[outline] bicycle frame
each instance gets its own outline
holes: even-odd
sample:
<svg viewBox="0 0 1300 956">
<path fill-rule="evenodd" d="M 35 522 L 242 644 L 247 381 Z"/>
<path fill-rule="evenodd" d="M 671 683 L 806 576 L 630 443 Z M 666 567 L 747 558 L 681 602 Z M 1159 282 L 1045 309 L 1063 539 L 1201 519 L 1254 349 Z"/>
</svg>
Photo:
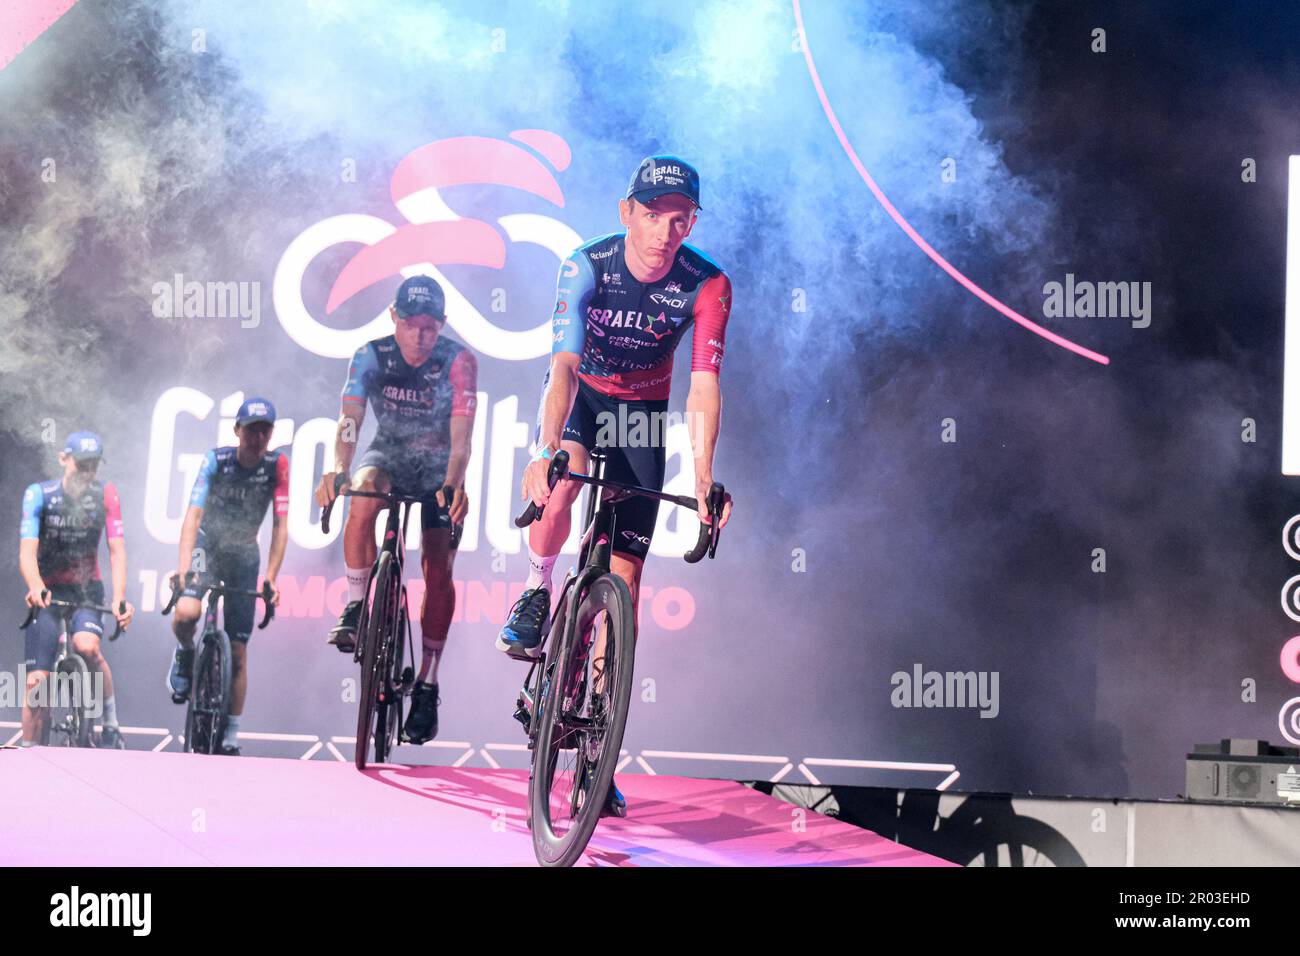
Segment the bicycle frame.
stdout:
<svg viewBox="0 0 1300 956">
<path fill-rule="evenodd" d="M 576 571 L 567 576 L 552 616 L 552 625 L 563 615 L 564 626 L 557 630 L 554 625 L 539 647 L 539 652 L 526 675 L 517 703 L 516 718 L 526 725 L 531 750 L 537 735 L 537 702 L 540 698 L 542 677 L 546 672 L 547 647 L 553 639 L 559 641 L 555 648 L 563 648 L 565 640 L 576 625 L 576 612 L 582 596 L 594 581 L 611 570 L 612 545 L 617 528 L 617 503 L 633 496 L 650 497 L 693 509 L 697 507 L 695 499 L 605 479 L 607 454 L 597 447 L 590 452 L 591 474 L 567 473 L 568 455 L 562 452 L 556 457 L 566 478 L 588 485 L 588 495 L 584 508 L 585 515 Z M 710 493 L 710 509 L 714 516 L 713 524 L 703 526 L 696 547 L 684 557 L 693 564 L 706 554 L 712 558 L 718 543 L 718 520 L 725 494 L 722 485 L 715 483 Z M 531 502 L 524 514 L 515 523 L 524 527 L 541 514 Z"/>
</svg>

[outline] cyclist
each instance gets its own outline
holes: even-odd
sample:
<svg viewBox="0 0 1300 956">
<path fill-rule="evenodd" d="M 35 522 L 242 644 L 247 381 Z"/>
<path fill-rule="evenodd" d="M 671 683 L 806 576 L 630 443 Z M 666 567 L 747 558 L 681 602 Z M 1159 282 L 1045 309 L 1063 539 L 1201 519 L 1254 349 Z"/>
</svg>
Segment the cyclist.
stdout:
<svg viewBox="0 0 1300 956">
<path fill-rule="evenodd" d="M 467 348 L 441 335 L 445 320 L 445 296 L 437 281 L 424 275 L 402 281 L 390 310 L 395 333 L 367 343 L 355 352 L 341 398 L 333 470 L 324 473 L 316 497 L 322 508 L 336 497 L 335 476 L 348 476 L 368 402 L 373 405 L 378 423 L 377 434 L 342 488 L 383 492 L 396 488 L 414 496 L 433 492 L 438 506 L 421 506 L 423 576 L 426 586 L 420 615 L 423 652 L 404 733 L 409 742 L 420 744 L 437 736 L 438 670 L 454 609 L 452 529 L 462 522 L 469 506 L 463 485 L 469 459 L 476 400 L 477 361 Z M 379 499 L 354 498 L 344 527 L 344 548 L 349 600 L 328 641 L 343 652 L 354 652 L 359 617 L 376 551 L 375 522 L 384 505 Z M 444 500 L 443 486 L 455 489 L 451 502 Z"/>
<path fill-rule="evenodd" d="M 256 590 L 260 559 L 257 536 L 269 505 L 274 502 L 271 540 L 265 579 L 271 586 L 270 603 L 278 605 L 279 593 L 275 583 L 283 561 L 288 537 L 288 458 L 281 449 L 267 451 L 277 415 L 273 404 L 262 397 L 246 400 L 237 412 L 234 430 L 239 444 L 208 450 L 195 482 L 181 530 L 177 570 L 169 577 L 186 585 L 174 611 L 173 630 L 177 640 L 167 681 L 174 703 L 186 703 L 191 692 L 196 624 L 201 614 L 203 586 L 219 581 L 236 590 Z M 238 733 L 248 683 L 247 646 L 254 624 L 256 599 L 250 595 L 232 594 L 223 598 L 223 621 L 231 646 L 231 693 L 220 753 L 239 756 Z M 196 571 L 195 581 L 185 581 L 190 570 Z"/>
<path fill-rule="evenodd" d="M 41 738 L 48 712 L 31 706 L 32 693 L 47 678 L 57 655 L 64 609 L 50 608 L 50 599 L 104 605 L 104 590 L 97 559 L 101 531 L 106 534 L 113 582 L 112 606 L 120 627 L 127 628 L 135 612 L 128 602 L 123 613 L 116 612 L 125 598 L 127 563 L 119 496 L 114 484 L 96 479 L 103 452 L 102 439 L 89 431 L 71 433 L 59 458 L 63 477 L 30 485 L 24 492 L 20 533 L 19 568 L 28 589 L 27 606 L 45 608 L 26 632 L 25 645 L 26 692 L 22 717 L 22 746 L 31 746 Z M 100 613 L 85 608 L 72 611 L 67 627 L 75 650 L 84 658 L 91 674 L 103 674 L 103 715 L 99 746 L 125 750 L 118 723 L 112 673 L 101 649 L 102 626 Z"/>
<path fill-rule="evenodd" d="M 600 437 L 608 452 L 605 477 L 662 490 L 666 458 L 661 429 L 650 427 L 666 413 L 674 349 L 694 324 L 690 389 L 686 404 L 694 460 L 699 519 L 709 521 L 707 499 L 720 420 L 720 370 L 731 303 L 731 284 L 723 269 L 699 250 L 685 244 L 700 212 L 697 170 L 677 156 L 657 155 L 642 160 L 618 209 L 624 232 L 602 236 L 579 247 L 560 267 L 553 320 L 553 353 L 542 391 L 534 456 L 524 471 L 521 496 L 548 507 L 528 531 L 529 576 L 495 645 L 501 650 L 533 652 L 549 629 L 553 566 L 570 529 L 570 511 L 581 485 L 567 481 L 547 490 L 548 460 L 561 448 L 570 454 L 572 470 L 585 473 L 589 453 L 610 422 L 642 423 L 612 440 Z M 658 502 L 638 496 L 620 504 L 610 567 L 626 582 L 636 607 L 642 568 L 655 527 Z M 613 786 L 601 814 L 626 815 L 625 799 Z M 729 496 L 719 526 L 727 522 L 731 506 Z"/>
</svg>

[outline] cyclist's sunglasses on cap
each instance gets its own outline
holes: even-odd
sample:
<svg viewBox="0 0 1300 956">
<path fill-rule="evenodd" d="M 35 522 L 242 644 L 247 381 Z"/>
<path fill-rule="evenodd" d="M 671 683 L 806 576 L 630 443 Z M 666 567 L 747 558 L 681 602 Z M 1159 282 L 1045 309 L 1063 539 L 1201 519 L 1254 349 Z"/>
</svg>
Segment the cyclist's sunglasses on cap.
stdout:
<svg viewBox="0 0 1300 956">
<path fill-rule="evenodd" d="M 265 422 L 273 425 L 276 420 L 276 412 L 272 403 L 262 398 L 253 398 L 244 402 L 240 407 L 236 416 L 236 424 L 242 427 L 254 423 Z"/>
<path fill-rule="evenodd" d="M 416 276 L 404 280 L 397 291 L 394 303 L 394 310 L 399 318 L 406 319 L 418 315 L 426 315 L 439 320 L 445 320 L 445 297 L 442 289 L 435 280 L 427 276 Z"/>
<path fill-rule="evenodd" d="M 675 155 L 650 156 L 643 160 L 634 174 L 628 188 L 626 199 L 634 199 L 643 204 L 660 196 L 676 193 L 687 197 L 699 210 L 700 206 L 700 186 L 698 174 L 694 167 Z"/>
<path fill-rule="evenodd" d="M 87 431 L 71 433 L 65 443 L 64 452 L 72 456 L 78 462 L 78 467 L 82 467 L 84 462 L 87 469 L 97 466 L 102 458 L 103 452 L 102 440 L 94 433 Z"/>
</svg>

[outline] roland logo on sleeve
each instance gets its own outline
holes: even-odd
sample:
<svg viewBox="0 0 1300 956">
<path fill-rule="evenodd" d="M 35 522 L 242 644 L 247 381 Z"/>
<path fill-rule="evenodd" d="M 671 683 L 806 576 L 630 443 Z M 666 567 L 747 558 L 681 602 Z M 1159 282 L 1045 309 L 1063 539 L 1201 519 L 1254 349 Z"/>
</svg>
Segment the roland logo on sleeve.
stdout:
<svg viewBox="0 0 1300 956">
<path fill-rule="evenodd" d="M 83 892 L 75 884 L 68 893 L 56 893 L 51 898 L 50 924 L 55 927 L 129 927 L 135 936 L 149 936 L 151 929 L 151 893 L 103 893 Z"/>
</svg>

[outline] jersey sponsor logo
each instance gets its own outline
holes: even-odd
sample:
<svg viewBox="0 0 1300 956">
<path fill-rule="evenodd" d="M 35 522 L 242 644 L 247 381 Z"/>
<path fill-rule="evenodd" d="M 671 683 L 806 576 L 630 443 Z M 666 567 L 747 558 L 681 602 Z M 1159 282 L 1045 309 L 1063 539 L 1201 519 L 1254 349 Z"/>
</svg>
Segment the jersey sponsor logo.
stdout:
<svg viewBox="0 0 1300 956">
<path fill-rule="evenodd" d="M 685 181 L 685 175 L 679 166 L 656 166 L 652 163 L 648 163 L 642 168 L 641 180 L 647 183 L 658 184 L 662 182 L 667 182 L 671 185 L 679 185 Z"/>
<path fill-rule="evenodd" d="M 684 298 L 672 297 L 663 293 L 653 293 L 650 297 L 653 302 L 673 308 L 684 308 L 688 301 Z"/>
<path fill-rule="evenodd" d="M 703 270 L 695 267 L 688 262 L 685 256 L 679 256 L 677 262 L 684 270 L 693 275 L 698 277 L 703 275 Z"/>
<path fill-rule="evenodd" d="M 719 296 L 718 300 L 724 311 L 728 311 L 729 307 L 730 295 L 725 295 L 723 296 Z"/>
<path fill-rule="evenodd" d="M 661 376 L 641 382 L 633 382 L 627 383 L 627 387 L 631 390 L 642 390 L 661 385 L 670 380 L 671 376 L 671 370 Z"/>
<path fill-rule="evenodd" d="M 679 282 L 671 281 L 666 283 L 665 288 L 665 292 L 672 293 L 680 293 L 683 291 Z"/>
<path fill-rule="evenodd" d="M 577 262 L 572 258 L 568 258 L 563 263 L 561 267 L 561 275 L 567 278 L 572 278 L 578 275 L 579 269 Z"/>
<path fill-rule="evenodd" d="M 611 248 L 598 252 L 588 252 L 587 254 L 589 258 L 595 260 L 607 258 L 614 254 L 615 248 L 611 246 Z"/>
<path fill-rule="evenodd" d="M 603 274 L 603 284 L 608 285 L 621 285 L 621 273 L 616 272 L 612 273 L 607 272 Z"/>
<path fill-rule="evenodd" d="M 625 528 L 621 533 L 624 538 L 628 540 L 634 540 L 648 547 L 650 543 L 650 540 L 647 536 L 638 534 L 631 530 Z"/>
<path fill-rule="evenodd" d="M 434 400 L 434 393 L 432 389 L 416 389 L 390 385 L 383 387 L 381 393 L 384 398 L 395 403 L 411 403 L 423 405 L 432 405 Z"/>
<path fill-rule="evenodd" d="M 560 315 L 567 312 L 567 301 L 561 299 L 556 303 L 555 315 Z M 569 293 L 569 290 L 561 290 L 561 295 L 566 297 Z"/>
<path fill-rule="evenodd" d="M 669 322 L 664 313 L 661 313 L 658 317 L 651 319 L 649 324 L 646 330 L 655 337 L 657 341 L 672 333 L 676 329 Z"/>
<path fill-rule="evenodd" d="M 710 338 L 707 342 L 707 345 L 716 348 L 720 350 L 724 348 L 723 343 L 715 339 Z"/>
</svg>

